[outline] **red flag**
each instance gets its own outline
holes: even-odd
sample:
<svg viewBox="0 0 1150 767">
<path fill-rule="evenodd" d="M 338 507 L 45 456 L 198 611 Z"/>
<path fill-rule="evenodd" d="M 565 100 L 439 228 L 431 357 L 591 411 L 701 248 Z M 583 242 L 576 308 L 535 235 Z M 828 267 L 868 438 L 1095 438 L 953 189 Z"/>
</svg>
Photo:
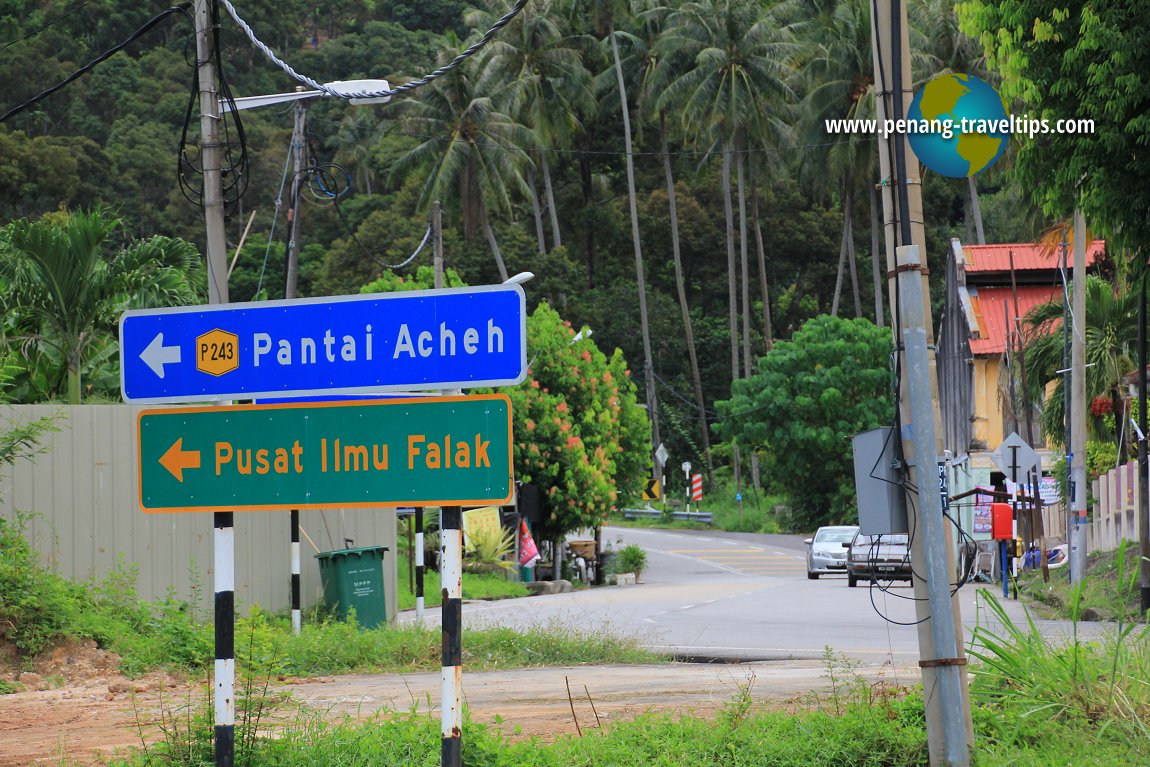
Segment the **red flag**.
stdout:
<svg viewBox="0 0 1150 767">
<path fill-rule="evenodd" d="M 520 525 L 520 534 L 519 547 L 520 551 L 519 560 L 521 566 L 528 567 L 532 566 L 539 558 L 539 552 L 525 520 L 521 520 Z"/>
</svg>

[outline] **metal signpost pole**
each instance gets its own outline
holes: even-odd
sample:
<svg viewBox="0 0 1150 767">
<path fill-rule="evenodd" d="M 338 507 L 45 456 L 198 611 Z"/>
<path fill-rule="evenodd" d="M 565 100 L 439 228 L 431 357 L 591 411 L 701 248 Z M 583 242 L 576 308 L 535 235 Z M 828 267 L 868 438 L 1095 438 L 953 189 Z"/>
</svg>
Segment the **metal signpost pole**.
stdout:
<svg viewBox="0 0 1150 767">
<path fill-rule="evenodd" d="M 301 613 L 301 565 L 299 509 L 290 509 L 290 543 L 291 577 L 290 581 L 291 591 L 291 612 L 292 630 L 294 635 L 300 635 L 302 626 Z"/>
<path fill-rule="evenodd" d="M 415 531 L 415 542 L 414 546 L 415 572 L 416 616 L 419 625 L 423 624 L 425 604 L 424 579 L 425 573 L 424 526 L 424 510 L 423 506 L 416 506 L 414 518 Z"/>
<path fill-rule="evenodd" d="M 440 536 L 442 603 L 442 637 L 441 767 L 461 767 L 461 728 L 462 724 L 461 697 L 462 673 L 461 658 L 462 606 L 462 514 L 460 506 L 443 506 L 441 510 Z"/>
</svg>

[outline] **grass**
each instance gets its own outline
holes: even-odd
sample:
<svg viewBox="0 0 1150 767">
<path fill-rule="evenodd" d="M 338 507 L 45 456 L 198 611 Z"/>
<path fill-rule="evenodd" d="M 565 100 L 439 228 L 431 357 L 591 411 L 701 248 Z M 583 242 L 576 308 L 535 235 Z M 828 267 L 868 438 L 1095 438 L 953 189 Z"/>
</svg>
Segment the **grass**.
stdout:
<svg viewBox="0 0 1150 767">
<path fill-rule="evenodd" d="M 135 597 L 135 570 L 121 562 L 106 579 L 96 582 L 72 582 L 44 566 L 23 537 L 24 517 L 13 521 L 0 519 L 0 633 L 14 643 L 26 665 L 40 652 L 68 639 L 89 639 L 121 656 L 121 671 L 131 677 L 158 668 L 204 674 L 214 653 L 214 632 L 208 615 L 197 615 L 188 603 L 172 598 L 148 604 Z M 256 606 L 236 620 L 237 658 L 268 673 L 299 676 L 374 671 L 431 671 L 441 668 L 442 650 L 440 631 L 411 625 L 385 626 L 365 631 L 353 622 L 335 621 L 318 610 L 310 615 L 300 636 L 293 636 L 288 617 L 270 614 Z M 638 663 L 662 661 L 662 657 L 641 649 L 635 641 L 600 632 L 576 632 L 557 624 L 520 632 L 507 629 L 464 629 L 464 663 L 475 669 L 517 668 L 553 664 L 572 665 L 607 662 Z M 464 597 L 525 594 L 526 588 L 501 576 L 464 574 Z M 428 606 L 438 604 L 439 590 L 435 573 L 427 574 Z M 0 679 L 0 694 L 14 691 L 14 682 Z"/>
<path fill-rule="evenodd" d="M 982 723 L 992 744 L 1006 754 L 1012 749 L 1066 742 L 1065 732 L 1075 732 L 1104 749 L 1114 749 L 1106 743 L 1116 740 L 1136 745 L 1146 757 L 1150 750 L 1150 628 L 1120 622 L 1105 642 L 1084 643 L 1075 636 L 1068 644 L 1057 644 L 1043 638 L 1029 615 L 1023 625 L 1012 622 L 997 598 L 983 590 L 979 595 L 1003 629 L 997 631 L 978 625 L 973 633 L 971 655 L 982 662 L 975 668 L 970 697 L 980 704 Z"/>
<path fill-rule="evenodd" d="M 462 737 L 464 763 L 471 767 L 565 767 L 602 764 L 614 767 L 926 767 L 928 760 L 922 692 L 862 679 L 849 661 L 839 661 L 828 651 L 825 662 L 833 690 L 782 703 L 756 704 L 750 694 L 753 677 L 712 717 L 686 713 L 647 712 L 633 719 L 598 725 L 586 721 L 581 736 L 561 736 L 551 742 L 519 737 L 512 723 L 497 717 L 491 726 L 465 720 Z M 1146 708 L 1147 637 L 1118 633 L 1116 644 L 1055 646 L 1040 637 L 1032 624 L 1015 625 L 991 595 L 987 606 L 1003 623 L 1001 635 L 980 628 L 976 633 L 980 660 L 973 685 L 974 765 L 1025 767 L 1123 767 L 1144 762 L 1150 750 L 1150 709 Z M 380 712 L 367 719 L 326 720 L 322 713 L 303 709 L 253 731 L 251 721 L 237 729 L 237 744 L 244 744 L 236 763 L 275 767 L 331 767 L 372 764 L 429 767 L 439 764 L 440 735 L 437 711 L 420 712 L 417 705 L 407 711 Z M 197 730 L 112 759 L 109 767 L 151 767 L 159 765 L 211 763 L 211 719 L 199 714 Z M 185 762 L 168 758 L 175 753 L 196 757 Z"/>
<path fill-rule="evenodd" d="M 530 593 L 522 582 L 510 580 L 503 573 L 482 574 L 464 572 L 462 591 L 464 599 L 475 599 L 486 600 L 523 597 Z M 416 599 L 411 581 L 407 554 L 401 552 L 398 557 L 398 610 L 415 609 Z M 441 605 L 441 589 L 438 571 L 427 569 L 424 575 L 424 595 L 426 608 Z"/>
<path fill-rule="evenodd" d="M 1118 621 L 1132 622 L 1146 619 L 1140 612 L 1140 579 L 1138 550 L 1135 544 L 1124 541 L 1118 549 L 1108 552 L 1092 552 L 1087 558 L 1081 592 L 1078 596 L 1068 580 L 1069 566 L 1051 571 L 1050 583 L 1044 583 L 1038 570 L 1026 571 L 1019 578 L 1020 596 L 1040 609 L 1046 616 L 1063 619 L 1071 619 L 1074 609 L 1078 610 L 1078 617 L 1085 620 Z"/>
<path fill-rule="evenodd" d="M 836 715 L 823 710 L 770 711 L 752 702 L 747 686 L 726 703 L 715 718 L 684 714 L 648 713 L 598 728 L 588 723 L 583 737 L 561 737 L 550 743 L 514 737 L 514 728 L 465 721 L 462 734 L 464 763 L 472 767 L 570 767 L 574 765 L 611 765 L 615 767 L 715 767 L 763 765 L 815 767 L 883 765 L 926 765 L 920 701 L 914 694 L 876 695 L 866 684 L 853 687 L 859 697 Z M 429 767 L 439 764 L 440 738 L 438 716 L 413 709 L 405 712 L 386 712 L 361 721 L 348 718 L 330 723 L 318 712 L 304 711 L 272 731 L 273 737 L 248 738 L 240 728 L 236 741 L 252 748 L 237 755 L 237 764 L 312 767 L 377 764 Z M 140 767 L 169 764 L 169 753 L 188 753 L 187 738 L 173 739 L 112 760 L 111 767 Z M 205 721 L 193 737 L 200 759 L 210 758 L 210 729 Z"/>
</svg>

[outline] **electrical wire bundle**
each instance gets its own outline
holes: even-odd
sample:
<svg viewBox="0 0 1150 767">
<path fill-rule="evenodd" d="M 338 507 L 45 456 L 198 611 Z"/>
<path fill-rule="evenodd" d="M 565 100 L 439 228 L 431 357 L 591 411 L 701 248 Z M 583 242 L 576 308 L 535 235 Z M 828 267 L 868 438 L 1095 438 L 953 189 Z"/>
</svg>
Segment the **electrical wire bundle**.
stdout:
<svg viewBox="0 0 1150 767">
<path fill-rule="evenodd" d="M 211 50 L 217 81 L 218 97 L 231 107 L 219 115 L 221 192 L 225 209 L 235 206 L 247 190 L 249 160 L 244 130 L 225 71 L 221 54 L 220 28 L 217 2 L 213 1 L 209 5 Z M 195 108 L 200 96 L 200 63 L 197 56 L 192 64 L 194 72 L 181 136 L 177 175 L 180 189 L 185 198 L 197 206 L 202 206 L 204 199 L 204 169 L 202 165 L 202 136 L 197 135 L 198 122 L 195 118 Z"/>
</svg>

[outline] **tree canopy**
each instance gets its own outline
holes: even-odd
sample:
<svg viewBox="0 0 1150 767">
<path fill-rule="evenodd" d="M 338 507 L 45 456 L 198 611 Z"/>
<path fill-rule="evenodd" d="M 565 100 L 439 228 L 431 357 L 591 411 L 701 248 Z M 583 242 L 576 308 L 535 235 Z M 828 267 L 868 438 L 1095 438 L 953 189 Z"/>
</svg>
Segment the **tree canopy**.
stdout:
<svg viewBox="0 0 1150 767">
<path fill-rule="evenodd" d="M 1080 205 L 1088 221 L 1118 244 L 1143 248 L 1150 244 L 1150 163 L 1146 163 L 1146 147 L 1150 137 L 1150 84 L 1145 75 L 1150 69 L 1150 19 L 1133 4 L 1116 0 L 1073 0 L 1055 5 L 1039 0 L 969 0 L 958 4 L 963 30 L 982 42 L 989 66 L 1002 74 L 1002 96 L 1020 102 L 1030 118 L 1047 119 L 1052 131 L 1020 142 L 1016 168 L 1023 182 L 1050 217 L 1068 218 L 1075 205 Z M 1093 119 L 1092 132 L 1053 132 L 1057 120 L 1080 118 Z"/>
<path fill-rule="evenodd" d="M 894 414 L 889 365 L 892 344 L 890 332 L 865 319 L 845 319 L 823 315 L 808 321 L 790 340 L 778 342 L 762 360 L 755 376 L 735 382 L 730 400 L 716 402 L 720 420 L 715 429 L 721 436 L 764 451 L 773 483 L 791 497 L 795 526 L 806 530 L 822 524 L 845 523 L 856 519 L 852 456 L 849 439 L 855 434 L 891 423 Z"/>
</svg>

